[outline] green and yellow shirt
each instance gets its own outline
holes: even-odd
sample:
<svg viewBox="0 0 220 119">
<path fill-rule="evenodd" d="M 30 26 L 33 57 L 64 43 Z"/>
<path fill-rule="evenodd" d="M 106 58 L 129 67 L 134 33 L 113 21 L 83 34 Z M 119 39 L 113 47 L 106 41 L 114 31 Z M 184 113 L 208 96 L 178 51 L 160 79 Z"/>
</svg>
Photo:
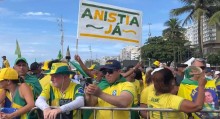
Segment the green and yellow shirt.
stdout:
<svg viewBox="0 0 220 119">
<path fill-rule="evenodd" d="M 191 101 L 195 101 L 197 97 L 198 91 L 198 81 L 192 80 L 189 78 L 184 78 L 184 79 L 181 83 L 179 88 L 178 95 L 182 97 Z M 203 109 L 218 109 L 219 105 L 218 103 L 218 99 L 216 87 L 215 80 L 206 79 L 207 81 L 206 85 L 205 86 L 205 92 L 209 92 L 211 95 L 213 99 L 213 102 L 212 106 L 205 104 L 203 105 Z M 196 112 L 197 113 L 192 113 L 192 116 L 195 118 L 193 119 L 208 118 L 213 118 L 217 116 L 217 113 Z"/>
<path fill-rule="evenodd" d="M 6 92 L 5 105 L 6 108 L 14 108 L 19 110 L 19 109 L 23 107 L 27 104 L 24 98 L 21 97 L 19 93 L 19 89 L 17 88 L 15 92 L 13 99 L 8 91 Z M 18 117 L 15 118 L 17 119 L 28 119 L 28 113 L 24 113 L 26 114 L 21 115 Z"/>
<path fill-rule="evenodd" d="M 84 92 L 82 86 L 78 84 L 71 82 L 70 83 L 67 89 L 62 93 L 61 93 L 59 89 L 53 86 L 51 85 L 53 84 L 48 84 L 48 85 L 44 87 L 42 93 L 39 95 L 45 97 L 47 101 L 48 100 L 49 101 L 49 105 L 52 106 L 61 106 L 70 102 L 74 100 L 78 96 L 84 96 Z M 79 118 L 81 114 L 76 110 L 74 110 L 70 112 L 66 112 L 66 113 L 68 117 L 73 119 L 77 119 Z"/>
<path fill-rule="evenodd" d="M 98 85 L 104 93 L 115 96 L 119 96 L 123 91 L 126 91 L 132 94 L 133 98 L 135 94 L 135 88 L 133 84 L 129 82 L 127 82 L 125 78 L 121 76 L 119 77 L 121 78 L 114 83 L 113 84 L 109 84 L 107 80 L 105 79 L 102 80 Z M 131 116 L 129 111 L 113 111 L 102 110 L 98 110 L 97 113 L 96 118 L 99 119 L 113 119 L 111 118 L 118 119 L 129 119 L 130 117 Z M 98 102 L 97 106 L 100 107 L 115 107 L 115 106 L 110 104 L 103 100 L 99 98 L 98 97 Z M 132 101 L 131 104 L 130 103 L 129 107 L 132 107 L 132 103 L 133 103 Z"/>
</svg>

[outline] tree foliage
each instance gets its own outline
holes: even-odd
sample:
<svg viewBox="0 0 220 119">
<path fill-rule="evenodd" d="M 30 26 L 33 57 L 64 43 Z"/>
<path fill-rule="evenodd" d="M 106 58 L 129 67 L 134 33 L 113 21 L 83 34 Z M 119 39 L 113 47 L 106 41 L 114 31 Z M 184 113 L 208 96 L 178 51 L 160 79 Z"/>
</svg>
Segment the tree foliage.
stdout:
<svg viewBox="0 0 220 119">
<path fill-rule="evenodd" d="M 179 8 L 176 8 L 171 10 L 171 14 L 175 16 L 178 16 L 182 14 L 189 13 L 185 20 L 183 21 L 183 25 L 187 24 L 188 22 L 195 21 L 198 23 L 198 37 L 199 51 L 200 57 L 203 57 L 202 42 L 202 35 L 201 31 L 202 19 L 202 15 L 206 15 L 204 16 L 208 17 L 207 14 L 209 13 L 211 14 L 210 8 L 213 8 L 213 6 L 219 3 L 219 0 L 181 0 L 181 2 L 185 5 Z"/>
<path fill-rule="evenodd" d="M 162 62 L 166 62 L 169 65 L 174 59 L 174 53 L 176 57 L 175 57 L 177 61 L 181 62 L 181 58 L 183 59 L 187 58 L 188 52 L 187 47 L 186 49 L 184 45 L 183 44 L 187 41 L 183 40 L 179 40 L 174 42 L 175 41 L 167 40 L 163 40 L 165 39 L 161 36 L 156 36 L 158 37 L 153 37 L 148 39 L 148 40 L 142 48 L 141 51 L 142 51 L 141 54 L 143 59 L 149 59 L 147 58 L 158 60 Z"/>
<path fill-rule="evenodd" d="M 181 20 L 180 22 L 177 18 L 172 18 L 170 19 L 164 23 L 164 26 L 168 27 L 167 28 L 163 30 L 163 36 L 165 39 L 172 40 L 184 40 L 185 38 L 185 34 L 184 34 L 186 30 L 187 29 L 183 28 L 180 24 L 181 24 Z"/>
<path fill-rule="evenodd" d="M 220 61 L 219 63 L 220 59 L 220 54 L 209 54 L 207 57 L 207 62 L 213 66 L 217 66 L 220 65 Z"/>
</svg>

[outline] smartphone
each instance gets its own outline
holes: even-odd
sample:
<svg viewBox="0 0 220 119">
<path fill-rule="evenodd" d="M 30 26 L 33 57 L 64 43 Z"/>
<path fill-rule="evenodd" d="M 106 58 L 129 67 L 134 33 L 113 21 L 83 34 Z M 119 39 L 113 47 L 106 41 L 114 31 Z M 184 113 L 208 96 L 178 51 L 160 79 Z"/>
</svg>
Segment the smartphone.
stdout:
<svg viewBox="0 0 220 119">
<path fill-rule="evenodd" d="M 93 81 L 91 77 L 87 77 L 86 80 L 86 85 L 93 84 Z"/>
</svg>

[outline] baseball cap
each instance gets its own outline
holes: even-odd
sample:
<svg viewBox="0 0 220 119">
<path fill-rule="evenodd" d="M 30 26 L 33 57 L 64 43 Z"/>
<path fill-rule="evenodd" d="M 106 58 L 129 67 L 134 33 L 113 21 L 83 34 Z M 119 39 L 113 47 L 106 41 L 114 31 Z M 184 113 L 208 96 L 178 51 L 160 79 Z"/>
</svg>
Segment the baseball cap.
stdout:
<svg viewBox="0 0 220 119">
<path fill-rule="evenodd" d="M 6 56 L 2 56 L 2 58 L 6 58 Z"/>
<path fill-rule="evenodd" d="M 49 65 L 48 67 L 50 60 L 46 61 L 44 61 L 43 66 L 40 68 L 43 70 L 49 70 Z"/>
<path fill-rule="evenodd" d="M 14 65 L 19 64 L 17 63 L 22 61 L 26 63 L 27 64 L 28 64 L 26 59 L 23 57 L 19 57 L 21 58 L 17 58 L 15 61 Z"/>
<path fill-rule="evenodd" d="M 8 80 L 18 80 L 18 75 L 17 71 L 12 68 L 4 68 L 0 70 L 0 81 L 7 79 Z"/>
<path fill-rule="evenodd" d="M 95 68 L 96 64 L 91 65 L 88 69 L 90 70 L 93 70 Z"/>
<path fill-rule="evenodd" d="M 107 60 L 104 66 L 100 68 L 102 69 L 99 70 L 106 69 L 121 69 L 121 65 L 119 61 L 115 60 Z"/>
<path fill-rule="evenodd" d="M 67 63 L 53 63 L 51 69 L 50 70 L 43 72 L 46 74 L 73 74 L 75 73 L 71 71 L 68 66 Z"/>
<path fill-rule="evenodd" d="M 163 68 L 159 67 L 161 68 L 156 68 L 151 72 L 151 76 L 152 75 L 156 72 L 161 70 L 165 68 Z"/>
<path fill-rule="evenodd" d="M 159 67 L 160 66 L 160 62 L 156 60 L 157 61 L 154 61 L 153 65 L 154 63 L 154 65 Z"/>
<path fill-rule="evenodd" d="M 210 67 L 206 67 L 205 71 L 206 73 L 211 72 L 212 72 L 212 69 Z"/>
<path fill-rule="evenodd" d="M 177 64 L 177 67 L 187 67 L 189 65 L 185 64 Z"/>
<path fill-rule="evenodd" d="M 36 62 L 34 62 L 30 65 L 30 69 L 31 71 L 36 70 L 40 67 L 40 64 Z"/>
<path fill-rule="evenodd" d="M 215 75 L 216 75 L 220 74 L 220 71 L 215 71 Z"/>
<path fill-rule="evenodd" d="M 95 64 L 94 64 L 92 66 L 87 69 L 92 70 L 101 70 L 99 69 L 103 67 L 103 65 Z"/>
</svg>

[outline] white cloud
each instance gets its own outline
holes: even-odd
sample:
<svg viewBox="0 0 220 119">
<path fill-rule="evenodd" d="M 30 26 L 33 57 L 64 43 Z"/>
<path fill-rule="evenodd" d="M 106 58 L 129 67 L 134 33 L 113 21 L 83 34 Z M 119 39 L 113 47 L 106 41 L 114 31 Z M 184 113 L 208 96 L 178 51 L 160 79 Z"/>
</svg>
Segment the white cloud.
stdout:
<svg viewBox="0 0 220 119">
<path fill-rule="evenodd" d="M 58 19 L 61 19 L 53 14 L 49 13 L 44 12 L 46 13 L 40 12 L 26 12 L 28 13 L 24 13 L 18 17 L 17 16 L 18 19 L 33 20 L 40 20 L 53 22 L 57 22 Z M 64 23 L 71 22 L 73 21 L 66 19 L 63 18 L 62 20 Z"/>
<path fill-rule="evenodd" d="M 28 13 L 24 13 L 24 15 L 29 16 L 51 16 L 51 14 L 46 12 L 26 12 Z"/>
</svg>

